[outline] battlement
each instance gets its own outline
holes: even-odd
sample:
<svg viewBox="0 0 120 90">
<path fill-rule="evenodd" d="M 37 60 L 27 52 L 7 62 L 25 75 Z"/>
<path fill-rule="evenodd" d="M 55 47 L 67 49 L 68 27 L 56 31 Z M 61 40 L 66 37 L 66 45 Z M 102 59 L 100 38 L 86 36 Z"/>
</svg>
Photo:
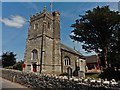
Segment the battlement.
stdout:
<svg viewBox="0 0 120 90">
<path fill-rule="evenodd" d="M 60 15 L 59 11 L 53 11 L 52 13 L 47 11 L 46 7 L 44 7 L 44 9 L 41 13 L 41 11 L 36 13 L 35 15 L 30 16 L 30 22 L 32 22 L 36 20 L 41 18 L 46 17 L 52 20 L 53 20 L 55 16 L 56 17 L 60 16 Z"/>
</svg>

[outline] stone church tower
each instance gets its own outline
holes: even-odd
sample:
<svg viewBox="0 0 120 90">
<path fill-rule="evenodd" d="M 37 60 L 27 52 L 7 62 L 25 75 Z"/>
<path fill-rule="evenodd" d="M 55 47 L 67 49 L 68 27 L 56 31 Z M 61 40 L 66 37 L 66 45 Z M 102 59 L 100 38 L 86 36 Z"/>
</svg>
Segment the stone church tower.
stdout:
<svg viewBox="0 0 120 90">
<path fill-rule="evenodd" d="M 24 58 L 24 62 L 26 66 L 24 70 L 26 71 L 30 71 L 44 73 L 60 73 L 61 71 L 61 59 L 60 42 L 60 13 L 57 11 L 53 11 L 55 12 L 50 13 L 46 11 L 46 7 L 45 6 L 43 12 L 37 13 L 34 15 L 30 17 L 30 24 L 28 32 L 28 36 L 26 44 L 26 49 Z"/>
</svg>

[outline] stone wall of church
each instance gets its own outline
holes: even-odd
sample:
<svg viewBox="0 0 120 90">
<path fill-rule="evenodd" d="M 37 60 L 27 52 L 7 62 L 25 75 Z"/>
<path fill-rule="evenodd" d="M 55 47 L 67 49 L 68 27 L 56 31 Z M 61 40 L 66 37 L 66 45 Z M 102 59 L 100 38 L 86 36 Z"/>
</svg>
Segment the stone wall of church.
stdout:
<svg viewBox="0 0 120 90">
<path fill-rule="evenodd" d="M 55 52 L 54 55 L 55 55 L 54 58 L 55 59 L 54 62 L 54 70 L 57 74 L 61 74 L 61 55 L 60 44 L 60 40 L 56 40 L 55 47 L 56 48 L 54 52 Z"/>
<path fill-rule="evenodd" d="M 59 12 L 56 11 L 51 14 L 46 11 L 46 9 L 45 7 L 42 13 L 38 13 L 30 17 L 30 25 L 28 33 L 28 37 L 26 45 L 25 60 L 24 58 L 26 66 L 25 71 L 32 71 L 33 68 L 32 63 L 36 63 L 37 65 L 37 69 L 38 73 L 40 71 L 41 59 L 42 58 L 42 73 L 53 73 L 57 72 L 61 73 L 61 60 L 60 43 L 60 16 Z M 35 60 L 31 60 L 32 55 L 31 54 L 33 49 L 36 49 L 38 53 L 38 57 L 37 61 Z M 42 53 L 42 57 L 41 56 Z"/>
<path fill-rule="evenodd" d="M 31 66 L 32 68 L 32 63 L 37 63 L 35 64 L 40 65 L 40 56 L 41 52 L 40 54 L 41 50 L 41 47 L 40 49 L 41 45 L 41 37 L 37 38 L 35 40 L 33 39 L 27 41 L 26 48 L 25 59 L 26 69 L 24 70 L 32 71 Z M 35 60 L 32 60 L 32 55 L 31 55 L 33 50 L 36 49 L 38 52 L 38 60 L 33 61 Z M 39 66 L 37 66 L 37 71 L 39 71 Z"/>
<path fill-rule="evenodd" d="M 53 72 L 60 73 L 61 73 L 61 57 L 60 44 L 60 13 L 57 11 L 56 11 L 52 13 L 53 15 L 53 64 L 52 62 L 53 66 Z"/>
<path fill-rule="evenodd" d="M 76 64 L 76 60 L 78 60 L 79 56 L 70 52 L 63 50 L 61 50 L 61 58 L 62 66 L 62 70 L 63 74 L 65 72 L 67 72 L 67 68 L 70 66 L 72 69 L 73 72 L 75 69 Z M 70 58 L 70 65 L 65 65 L 65 63 L 64 59 L 66 56 Z"/>
<path fill-rule="evenodd" d="M 52 63 L 53 51 L 52 53 L 53 47 L 53 39 L 48 38 L 50 37 L 45 37 L 45 40 L 48 42 L 45 42 L 45 47 L 43 51 L 45 51 L 44 54 L 45 52 L 43 60 L 43 64 L 42 73 L 50 73 L 52 70 Z"/>
</svg>

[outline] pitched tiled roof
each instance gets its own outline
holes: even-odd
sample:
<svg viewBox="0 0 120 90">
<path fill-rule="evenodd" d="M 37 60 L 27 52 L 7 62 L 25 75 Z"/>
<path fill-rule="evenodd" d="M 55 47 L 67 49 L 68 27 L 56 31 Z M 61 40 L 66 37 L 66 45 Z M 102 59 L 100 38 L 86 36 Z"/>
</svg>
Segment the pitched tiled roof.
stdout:
<svg viewBox="0 0 120 90">
<path fill-rule="evenodd" d="M 61 44 L 61 49 L 64 50 L 65 50 L 72 53 L 82 56 L 83 56 L 80 52 L 67 46 L 61 43 L 60 46 Z"/>
<path fill-rule="evenodd" d="M 86 63 L 97 63 L 98 59 L 96 55 L 91 55 L 93 56 L 85 56 L 86 60 Z"/>
</svg>

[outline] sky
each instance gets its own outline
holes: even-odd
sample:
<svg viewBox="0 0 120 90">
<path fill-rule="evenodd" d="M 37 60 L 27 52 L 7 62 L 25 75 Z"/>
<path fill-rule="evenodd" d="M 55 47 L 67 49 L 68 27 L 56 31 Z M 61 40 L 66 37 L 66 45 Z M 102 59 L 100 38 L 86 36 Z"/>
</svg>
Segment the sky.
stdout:
<svg viewBox="0 0 120 90">
<path fill-rule="evenodd" d="M 0 15 L 0 28 L 2 23 L 2 32 L 0 30 L 0 33 L 2 33 L 2 49 L 3 52 L 10 51 L 15 52 L 17 55 L 17 60 L 23 60 L 24 58 L 25 49 L 26 45 L 26 41 L 28 32 L 29 23 L 28 23 L 30 16 L 35 14 L 38 12 L 43 11 L 44 6 L 48 7 L 47 8 L 48 13 L 49 12 L 51 11 L 50 7 L 50 3 L 48 2 L 44 3 L 46 2 L 2 2 L 2 19 Z M 61 42 L 70 47 L 73 48 L 75 47 L 80 53 L 86 56 L 91 55 L 96 53 L 89 53 L 89 54 L 84 51 L 81 46 L 81 43 L 75 42 L 72 41 L 69 36 L 70 35 L 73 28 L 69 27 L 75 22 L 75 20 L 79 18 L 79 15 L 84 15 L 85 13 L 85 11 L 90 10 L 98 6 L 102 6 L 109 5 L 110 9 L 113 10 L 118 10 L 118 3 L 116 2 L 53 2 L 52 4 L 53 8 L 53 11 L 57 11 L 56 10 L 60 12 L 60 25 L 61 31 L 60 29 L 61 35 Z"/>
</svg>

